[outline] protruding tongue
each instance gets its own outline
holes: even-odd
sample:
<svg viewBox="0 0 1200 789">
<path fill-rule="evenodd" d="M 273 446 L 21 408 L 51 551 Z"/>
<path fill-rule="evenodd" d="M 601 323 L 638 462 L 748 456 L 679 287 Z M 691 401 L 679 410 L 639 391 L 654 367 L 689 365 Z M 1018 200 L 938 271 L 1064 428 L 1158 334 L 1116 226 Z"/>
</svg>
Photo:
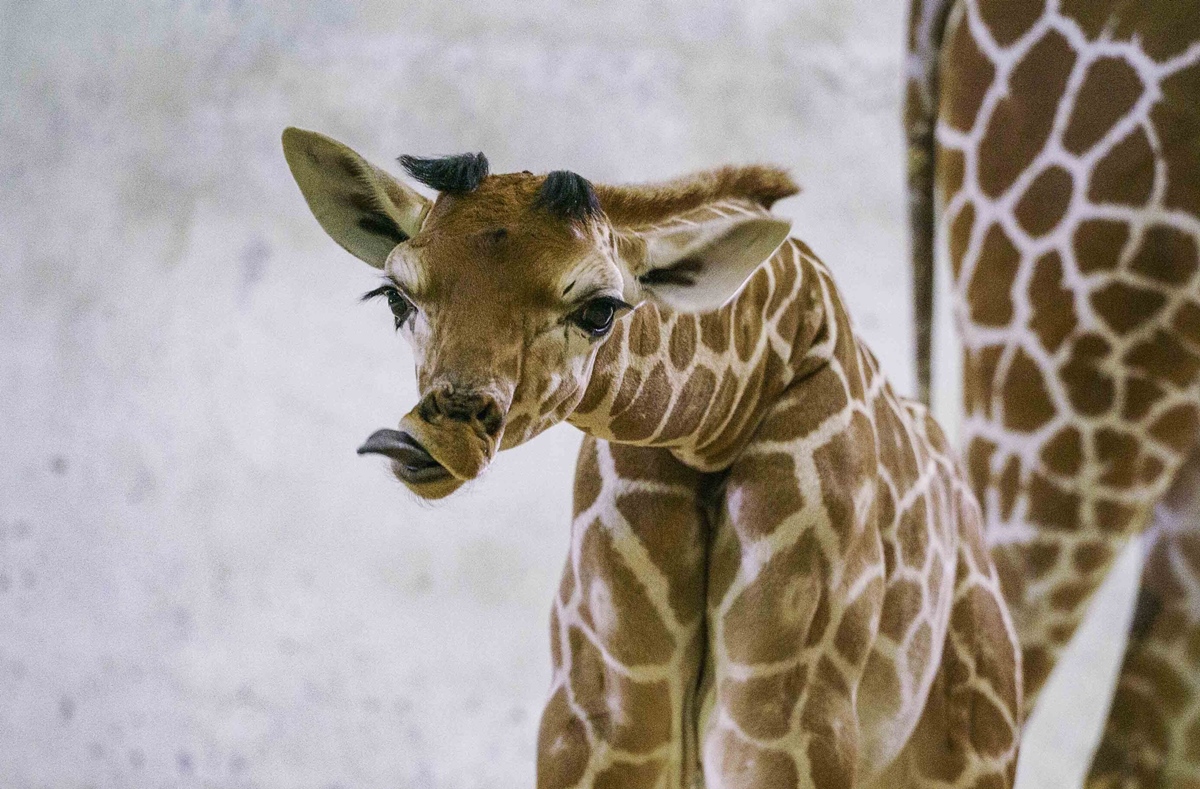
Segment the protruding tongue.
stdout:
<svg viewBox="0 0 1200 789">
<path fill-rule="evenodd" d="M 447 479 L 451 476 L 449 471 L 439 463 L 408 433 L 391 429 L 381 429 L 374 432 L 357 451 L 358 454 L 381 454 L 394 460 L 396 470 L 406 482 L 417 484 Z"/>
</svg>

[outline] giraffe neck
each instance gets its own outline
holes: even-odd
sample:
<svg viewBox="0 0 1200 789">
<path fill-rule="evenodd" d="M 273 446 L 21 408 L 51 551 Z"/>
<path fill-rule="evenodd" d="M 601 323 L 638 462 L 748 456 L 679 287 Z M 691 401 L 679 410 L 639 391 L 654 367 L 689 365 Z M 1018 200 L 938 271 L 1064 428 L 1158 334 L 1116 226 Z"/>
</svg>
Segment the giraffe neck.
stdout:
<svg viewBox="0 0 1200 789">
<path fill-rule="evenodd" d="M 683 462 L 706 472 L 726 467 L 746 444 L 767 409 L 787 386 L 824 361 L 810 352 L 825 322 L 831 292 L 821 284 L 815 260 L 801 242 L 789 238 L 768 262 L 759 268 L 735 298 L 717 310 L 701 314 L 679 313 L 653 303 L 644 303 L 619 325 L 598 352 L 588 389 L 568 421 L 594 437 L 620 443 L 669 448 Z"/>
</svg>

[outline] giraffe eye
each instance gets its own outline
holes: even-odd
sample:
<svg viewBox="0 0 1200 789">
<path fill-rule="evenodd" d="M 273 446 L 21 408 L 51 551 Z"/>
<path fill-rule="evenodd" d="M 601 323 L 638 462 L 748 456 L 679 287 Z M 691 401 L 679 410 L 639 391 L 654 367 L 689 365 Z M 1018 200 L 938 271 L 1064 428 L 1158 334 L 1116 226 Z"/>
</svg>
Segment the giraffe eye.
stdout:
<svg viewBox="0 0 1200 789">
<path fill-rule="evenodd" d="M 601 297 L 589 301 L 570 316 L 570 320 L 594 338 L 608 333 L 611 329 L 618 310 L 632 308 L 627 304 L 612 297 Z"/>
<path fill-rule="evenodd" d="M 394 325 L 397 330 L 415 313 L 415 308 L 410 300 L 396 288 L 386 285 L 365 294 L 361 300 L 366 301 L 380 296 L 385 297 L 394 317 Z"/>
<path fill-rule="evenodd" d="M 388 289 L 385 293 L 388 304 L 394 316 L 394 324 L 396 329 L 399 329 L 403 324 L 412 314 L 414 309 L 411 303 L 397 289 Z"/>
</svg>

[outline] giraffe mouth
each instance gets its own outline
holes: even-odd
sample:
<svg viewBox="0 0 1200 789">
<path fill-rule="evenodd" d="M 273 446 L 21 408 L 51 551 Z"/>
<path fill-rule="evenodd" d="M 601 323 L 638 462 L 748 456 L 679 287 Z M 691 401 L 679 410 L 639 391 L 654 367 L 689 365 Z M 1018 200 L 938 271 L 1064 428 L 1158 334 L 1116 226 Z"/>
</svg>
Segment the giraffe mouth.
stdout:
<svg viewBox="0 0 1200 789">
<path fill-rule="evenodd" d="M 417 486 L 446 481 L 452 478 L 452 474 L 440 463 L 409 433 L 390 429 L 381 429 L 374 432 L 357 451 L 358 454 L 379 454 L 391 459 L 394 473 L 406 484 Z"/>
</svg>

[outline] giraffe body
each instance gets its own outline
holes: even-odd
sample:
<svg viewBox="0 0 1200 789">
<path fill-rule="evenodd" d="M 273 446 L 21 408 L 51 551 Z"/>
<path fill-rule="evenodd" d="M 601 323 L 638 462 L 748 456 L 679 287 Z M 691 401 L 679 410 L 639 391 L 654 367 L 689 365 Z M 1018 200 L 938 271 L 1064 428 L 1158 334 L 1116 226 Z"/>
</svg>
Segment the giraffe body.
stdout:
<svg viewBox="0 0 1200 789">
<path fill-rule="evenodd" d="M 380 431 L 363 449 L 388 455 L 399 478 L 421 496 L 442 496 L 480 471 L 496 448 L 515 445 L 561 420 L 586 432 L 577 469 L 571 549 L 552 611 L 553 684 L 539 733 L 538 786 L 621 788 L 1011 786 L 1021 719 L 1019 654 L 994 567 L 984 549 L 978 508 L 944 436 L 923 406 L 897 396 L 858 337 L 827 269 L 768 211 L 771 201 L 795 189 L 774 170 L 725 170 L 655 187 L 593 187 L 575 176 L 490 175 L 463 187 L 465 161 L 433 207 L 411 207 L 411 196 L 386 182 L 363 198 L 379 175 L 350 151 L 312 133 L 289 132 L 284 149 L 314 212 L 335 238 L 384 270 L 396 324 L 414 341 L 424 398 L 395 431 Z M 408 236 L 383 257 L 359 231 Z M 489 316 L 467 325 L 464 305 Z M 616 296 L 631 302 L 614 319 Z"/>
<path fill-rule="evenodd" d="M 896 396 L 852 328 L 828 272 L 801 243 L 790 240 L 728 306 L 699 316 L 645 307 L 633 315 L 625 336 L 612 337 L 595 364 L 601 372 L 570 421 L 600 440 L 585 440 L 578 472 L 572 549 L 554 611 L 555 689 L 543 723 L 541 774 L 545 786 L 587 785 L 641 763 L 637 786 L 686 786 L 697 768 L 712 786 L 808 786 L 871 786 L 920 786 L 931 773 L 969 787 L 983 774 L 1010 782 L 1020 709 L 1014 645 L 978 527 L 977 514 L 940 431 L 923 407 Z M 675 412 L 617 402 L 631 379 L 645 384 L 671 364 L 711 393 L 722 379 L 738 382 L 730 416 L 759 426 L 719 425 L 687 435 L 677 447 L 662 439 Z M 641 712 L 659 707 L 680 723 L 676 735 L 665 721 L 653 734 L 614 727 L 604 696 L 611 685 L 579 670 L 582 661 L 598 675 L 627 677 L 629 704 Z M 633 587 L 631 570 L 644 590 L 693 590 L 689 600 L 647 596 L 615 606 L 645 613 L 608 634 L 590 624 L 619 588 Z M 745 352 L 729 340 L 744 315 L 765 316 L 764 325 L 747 334 Z M 633 655 L 622 652 L 649 632 L 661 651 Z M 938 700 L 960 714 L 964 729 L 949 733 Z M 678 565 L 654 549 L 670 553 L 692 544 L 696 553 Z M 566 720 L 577 738 L 570 748 L 557 744 Z M 676 526 L 678 540 L 652 534 L 665 523 Z M 965 737 L 952 756 L 940 745 L 957 736 Z M 661 348 L 666 353 L 639 354 L 632 349 Z M 634 727 L 648 726 L 653 718 L 640 715 Z M 975 682 L 960 681 L 966 665 Z"/>
<path fill-rule="evenodd" d="M 1200 235 L 1200 3 L 959 0 L 913 3 L 908 118 L 915 233 L 919 313 L 927 315 L 935 206 L 939 244 L 952 264 L 954 317 L 963 343 L 963 437 L 968 468 L 1024 650 L 1025 687 L 1031 705 L 1116 555 L 1127 541 L 1148 527 L 1147 565 L 1110 720 L 1087 781 L 1090 787 L 1200 787 L 1200 537 L 1200 487 L 1195 481 L 1197 417 L 1200 410 L 1200 281 L 1197 276 Z"/>
</svg>

